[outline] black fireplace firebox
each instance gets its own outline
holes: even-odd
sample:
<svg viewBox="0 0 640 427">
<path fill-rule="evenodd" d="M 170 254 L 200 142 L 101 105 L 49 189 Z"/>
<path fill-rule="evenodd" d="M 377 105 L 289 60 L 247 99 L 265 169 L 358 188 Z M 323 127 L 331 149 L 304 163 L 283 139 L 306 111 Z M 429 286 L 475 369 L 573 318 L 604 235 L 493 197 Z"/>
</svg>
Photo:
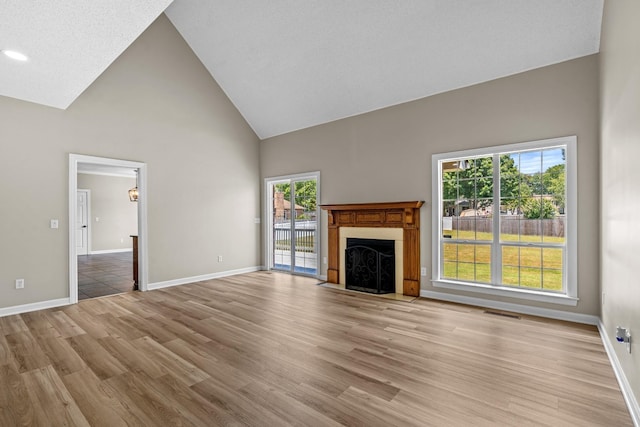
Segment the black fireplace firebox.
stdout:
<svg viewBox="0 0 640 427">
<path fill-rule="evenodd" d="M 380 294 L 395 292 L 395 242 L 391 240 L 347 238 L 347 246 L 345 252 L 345 287 L 348 289 Z"/>
</svg>

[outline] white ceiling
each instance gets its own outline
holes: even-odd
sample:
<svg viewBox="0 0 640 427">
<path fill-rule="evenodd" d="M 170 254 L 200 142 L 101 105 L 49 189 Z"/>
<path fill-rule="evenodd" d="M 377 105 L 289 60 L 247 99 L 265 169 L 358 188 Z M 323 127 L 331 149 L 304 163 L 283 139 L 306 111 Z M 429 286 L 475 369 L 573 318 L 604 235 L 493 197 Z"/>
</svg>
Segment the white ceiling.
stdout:
<svg viewBox="0 0 640 427">
<path fill-rule="evenodd" d="M 170 4 L 172 0 L 142 0 L 76 1 L 54 0 L 39 1 L 21 0 L 1 0 L 0 5 L 0 50 L 16 50 L 28 56 L 28 62 L 16 62 L 0 54 L 0 95 L 24 100 L 58 108 L 66 109 Z"/>
<path fill-rule="evenodd" d="M 261 139 L 474 84 L 598 52 L 604 0 L 334 0 L 312 1 L 278 0 L 176 0 L 166 9 L 166 14 Z M 165 0 L 87 2 L 7 0 L 0 3 L 0 49 L 18 49 L 32 58 L 26 63 L 16 63 L 0 54 L 0 94 L 65 109 L 161 12 L 171 1 Z"/>
<path fill-rule="evenodd" d="M 176 0 L 165 12 L 260 138 L 264 138 L 358 114 L 598 52 L 604 0 L 334 0 L 312 1 L 277 0 L 261 1 L 239 0 Z"/>
</svg>

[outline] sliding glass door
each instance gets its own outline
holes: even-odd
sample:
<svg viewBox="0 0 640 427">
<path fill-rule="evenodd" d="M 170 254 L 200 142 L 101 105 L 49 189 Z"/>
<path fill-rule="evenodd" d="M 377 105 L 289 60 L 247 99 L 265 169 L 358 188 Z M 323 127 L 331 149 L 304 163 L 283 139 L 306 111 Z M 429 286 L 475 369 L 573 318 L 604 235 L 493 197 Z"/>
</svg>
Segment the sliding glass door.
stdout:
<svg viewBox="0 0 640 427">
<path fill-rule="evenodd" d="M 319 198 L 318 185 L 319 173 L 308 174 L 285 177 L 271 178 L 266 180 L 269 211 L 269 222 L 267 231 L 269 267 L 276 270 L 312 275 L 318 275 L 319 237 L 319 230 L 318 226 L 319 212 L 318 202 Z"/>
</svg>

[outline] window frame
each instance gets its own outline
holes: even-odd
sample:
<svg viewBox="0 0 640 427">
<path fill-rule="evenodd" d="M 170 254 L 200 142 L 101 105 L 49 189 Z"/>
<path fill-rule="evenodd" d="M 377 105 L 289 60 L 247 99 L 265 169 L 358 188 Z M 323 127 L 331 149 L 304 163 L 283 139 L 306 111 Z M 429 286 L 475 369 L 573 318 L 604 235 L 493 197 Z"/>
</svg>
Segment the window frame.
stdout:
<svg viewBox="0 0 640 427">
<path fill-rule="evenodd" d="M 432 285 L 437 288 L 443 288 L 550 303 L 576 306 L 578 301 L 577 268 L 577 136 L 566 136 L 556 138 L 472 149 L 432 155 L 432 233 Z M 480 283 L 442 278 L 443 235 L 442 224 L 443 201 L 442 196 L 442 164 L 447 161 L 453 161 L 461 158 L 478 157 L 522 151 L 552 148 L 564 145 L 565 151 L 565 172 L 566 186 L 565 215 L 566 219 L 564 269 L 564 292 L 555 292 L 485 283 Z M 494 215 L 493 239 L 491 243 L 492 257 L 492 270 L 500 260 L 501 256 L 492 256 L 501 250 L 504 243 L 500 241 L 499 215 Z M 499 168 L 493 168 L 494 185 L 493 198 L 494 206 L 499 206 L 500 191 L 496 191 L 495 183 L 499 183 Z"/>
</svg>

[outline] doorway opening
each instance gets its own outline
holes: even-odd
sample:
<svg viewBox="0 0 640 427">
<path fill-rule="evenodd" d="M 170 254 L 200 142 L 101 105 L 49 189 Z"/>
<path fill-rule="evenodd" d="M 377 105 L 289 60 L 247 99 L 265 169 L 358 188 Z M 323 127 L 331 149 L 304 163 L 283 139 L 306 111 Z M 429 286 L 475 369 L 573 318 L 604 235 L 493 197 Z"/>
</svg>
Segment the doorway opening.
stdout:
<svg viewBox="0 0 640 427">
<path fill-rule="evenodd" d="M 265 179 L 266 209 L 267 228 L 265 226 L 267 247 L 267 268 L 276 270 L 307 275 L 317 277 L 319 272 L 320 237 L 319 218 L 319 186 L 320 176 L 318 171 L 313 173 L 284 176 Z"/>
<path fill-rule="evenodd" d="M 70 154 L 69 161 L 69 276 L 70 302 L 75 303 L 80 299 L 124 292 L 134 289 L 134 272 L 137 277 L 137 287 L 141 290 L 147 290 L 148 276 L 146 198 L 146 164 L 138 162 L 89 156 Z M 137 202 L 130 202 L 128 193 L 129 186 L 135 186 L 138 190 Z M 95 187 L 94 192 L 82 187 Z M 124 187 L 115 194 L 115 188 Z M 96 206 L 92 211 L 92 199 Z"/>
</svg>

